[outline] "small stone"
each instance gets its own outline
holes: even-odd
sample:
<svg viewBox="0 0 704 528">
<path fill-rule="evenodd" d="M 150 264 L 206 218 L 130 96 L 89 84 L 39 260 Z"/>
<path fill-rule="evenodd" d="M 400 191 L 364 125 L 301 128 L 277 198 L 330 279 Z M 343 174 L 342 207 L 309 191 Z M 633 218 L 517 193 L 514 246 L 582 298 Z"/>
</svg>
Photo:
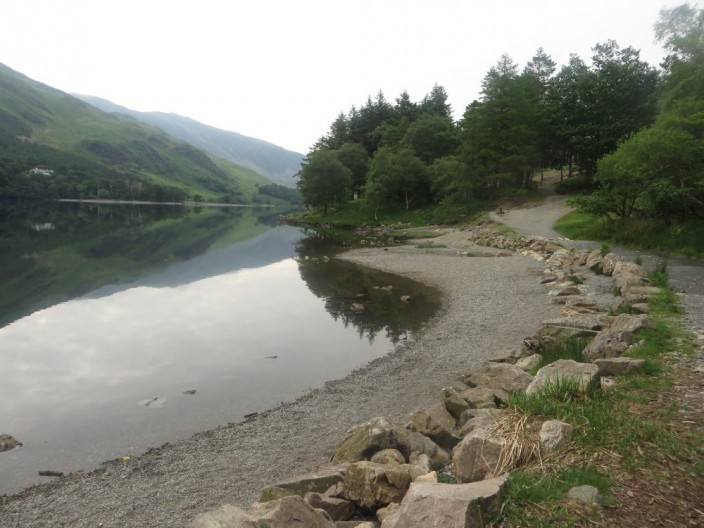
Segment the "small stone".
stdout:
<svg viewBox="0 0 704 528">
<path fill-rule="evenodd" d="M 569 490 L 568 495 L 571 498 L 589 504 L 599 504 L 603 502 L 602 496 L 597 488 L 589 485 L 584 485 L 582 486 L 574 487 Z"/>
</svg>

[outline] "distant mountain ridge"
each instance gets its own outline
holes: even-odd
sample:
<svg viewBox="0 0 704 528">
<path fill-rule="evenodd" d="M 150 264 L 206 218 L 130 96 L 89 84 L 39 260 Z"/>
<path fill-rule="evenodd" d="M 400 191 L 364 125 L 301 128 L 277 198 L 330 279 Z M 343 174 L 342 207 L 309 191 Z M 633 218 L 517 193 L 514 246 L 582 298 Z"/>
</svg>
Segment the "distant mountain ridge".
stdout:
<svg viewBox="0 0 704 528">
<path fill-rule="evenodd" d="M 280 201 L 259 192 L 271 185 L 270 181 L 252 169 L 212 155 L 182 140 L 173 138 L 160 129 L 124 115 L 104 112 L 66 93 L 34 80 L 0 63 L 0 198 L 21 198 L 52 199 L 63 198 L 135 200 L 141 201 L 180 202 L 188 200 L 225 202 L 238 204 L 275 203 Z"/>
<path fill-rule="evenodd" d="M 72 94 L 77 98 L 105 112 L 127 115 L 139 121 L 159 128 L 171 136 L 217 156 L 251 169 L 276 183 L 292 188 L 296 185 L 294 176 L 299 170 L 305 155 L 284 148 L 260 139 L 249 137 L 235 132 L 223 130 L 174 113 L 136 111 L 119 105 L 103 98 L 90 95 Z"/>
</svg>

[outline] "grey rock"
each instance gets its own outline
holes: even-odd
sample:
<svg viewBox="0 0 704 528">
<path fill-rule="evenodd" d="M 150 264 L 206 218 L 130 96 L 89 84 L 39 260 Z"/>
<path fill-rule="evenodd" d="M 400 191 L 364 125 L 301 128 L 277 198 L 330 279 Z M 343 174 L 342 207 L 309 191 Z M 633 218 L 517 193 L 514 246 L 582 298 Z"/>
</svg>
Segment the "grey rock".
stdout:
<svg viewBox="0 0 704 528">
<path fill-rule="evenodd" d="M 314 472 L 275 483 L 267 486 L 262 489 L 260 498 L 260 502 L 266 502 L 280 499 L 286 496 L 296 495 L 301 497 L 305 496 L 307 492 L 314 492 L 323 493 L 332 486 L 342 481 L 349 464 L 340 464 L 335 466 L 326 467 Z"/>
<path fill-rule="evenodd" d="M 579 295 L 583 292 L 577 287 L 577 285 L 570 281 L 567 281 L 555 284 L 553 288 L 548 292 L 548 295 L 559 297 L 571 295 Z"/>
<path fill-rule="evenodd" d="M 502 438 L 492 434 L 487 428 L 478 428 L 469 433 L 453 450 L 452 466 L 458 483 L 466 483 L 479 481 L 494 477 L 500 460 L 500 456 L 504 442 Z"/>
<path fill-rule="evenodd" d="M 459 442 L 460 438 L 455 434 L 456 422 L 455 418 L 450 414 L 444 406 L 440 405 L 429 409 L 419 410 L 412 414 L 409 429 L 413 431 L 418 432 L 426 436 L 440 446 L 444 448 L 450 449 Z"/>
<path fill-rule="evenodd" d="M 468 528 L 485 526 L 486 521 L 498 513 L 501 505 L 501 495 L 506 478 L 501 477 L 474 483 L 453 485 L 428 482 L 420 482 L 412 484 L 398 509 L 384 518 L 381 528 Z"/>
<path fill-rule="evenodd" d="M 255 503 L 250 507 L 248 514 L 255 522 L 255 527 L 280 528 L 290 528 L 298 526 L 309 528 L 335 528 L 335 524 L 326 514 L 311 507 L 300 496 L 289 496 L 276 501 L 261 503 Z"/>
<path fill-rule="evenodd" d="M 409 433 L 403 428 L 382 417 L 376 417 L 347 431 L 338 443 L 332 458 L 333 463 L 346 461 L 351 462 L 368 459 L 375 453 L 387 448 L 398 449 L 406 457 L 411 453 Z"/>
<path fill-rule="evenodd" d="M 343 497 L 356 503 L 366 508 L 376 509 L 394 502 L 400 502 L 404 496 L 412 480 L 412 476 L 407 469 L 400 466 L 384 465 L 363 461 L 351 464 L 343 482 Z"/>
<path fill-rule="evenodd" d="M 448 412 L 455 418 L 458 419 L 465 410 L 469 408 L 469 403 L 460 395 L 459 390 L 453 387 L 449 387 L 442 390 L 443 403 Z"/>
<path fill-rule="evenodd" d="M 396 465 L 404 464 L 406 460 L 402 453 L 395 449 L 386 449 L 376 453 L 371 457 L 370 461 L 381 464 L 398 464 Z"/>
<path fill-rule="evenodd" d="M 615 265 L 612 275 L 615 287 L 622 293 L 626 293 L 629 288 L 636 286 L 643 286 L 646 274 L 642 267 L 634 263 L 623 261 L 618 261 Z"/>
<path fill-rule="evenodd" d="M 599 370 L 596 365 L 561 359 L 542 368 L 538 371 L 533 382 L 526 389 L 526 394 L 532 394 L 544 387 L 556 383 L 560 380 L 573 380 L 577 382 L 583 392 L 588 393 L 599 387 Z"/>
<path fill-rule="evenodd" d="M 483 387 L 502 390 L 509 393 L 525 389 L 532 380 L 532 376 L 528 374 L 522 369 L 514 365 L 499 363 L 489 363 L 481 368 L 464 376 L 462 381 L 472 387 Z"/>
<path fill-rule="evenodd" d="M 616 358 L 599 358 L 594 361 L 598 368 L 601 376 L 617 376 L 629 373 L 641 371 L 644 367 L 645 361 L 641 359 L 637 359 L 626 357 L 618 357 Z"/>
<path fill-rule="evenodd" d="M 571 498 L 589 504 L 599 504 L 603 502 L 602 496 L 597 488 L 587 485 L 574 487 L 569 490 L 568 495 Z"/>
<path fill-rule="evenodd" d="M 542 424 L 539 435 L 541 448 L 544 452 L 550 452 L 570 441 L 574 427 L 567 423 L 557 420 L 548 420 Z"/>
<path fill-rule="evenodd" d="M 602 273 L 603 262 L 604 260 L 599 249 L 592 251 L 589 255 L 587 259 L 585 264 L 587 268 L 594 272 L 598 274 Z"/>
<path fill-rule="evenodd" d="M 630 332 L 614 330 L 610 328 L 601 331 L 597 334 L 593 341 L 584 348 L 582 353 L 583 357 L 586 361 L 593 361 L 599 358 L 608 358 L 617 357 L 623 354 L 632 345 L 636 342 L 634 335 Z"/>
<path fill-rule="evenodd" d="M 462 426 L 460 430 L 460 434 L 463 438 L 472 432 L 477 429 L 482 428 L 488 427 L 492 425 L 496 422 L 496 417 L 489 414 L 482 414 L 470 419 Z"/>
<path fill-rule="evenodd" d="M 23 444 L 17 440 L 13 436 L 6 434 L 0 434 L 0 452 L 8 451 L 22 446 Z"/>
<path fill-rule="evenodd" d="M 412 456 L 427 455 L 429 459 L 430 467 L 435 470 L 443 468 L 450 464 L 451 459 L 447 452 L 430 439 L 418 432 L 409 432 L 411 454 L 409 458 L 410 461 Z"/>
<path fill-rule="evenodd" d="M 608 325 L 609 329 L 614 332 L 629 332 L 634 334 L 640 330 L 653 327 L 654 325 L 651 319 L 646 315 L 619 314 L 619 315 L 613 318 Z"/>
<path fill-rule="evenodd" d="M 516 363 L 516 366 L 523 369 L 523 370 L 528 371 L 532 370 L 538 367 L 542 361 L 543 357 L 541 354 L 533 354 L 524 358 L 523 358 Z"/>
<path fill-rule="evenodd" d="M 343 499 L 328 496 L 318 493 L 312 492 L 306 494 L 304 498 L 305 502 L 315 509 L 320 509 L 325 511 L 333 521 L 342 521 L 350 519 L 355 510 L 354 503 Z"/>
<path fill-rule="evenodd" d="M 508 402 L 509 396 L 507 392 L 501 389 L 495 389 L 484 387 L 475 387 L 463 390 L 459 394 L 467 403 L 469 407 L 474 409 L 487 408 L 497 408 L 498 405 L 505 404 Z"/>
<path fill-rule="evenodd" d="M 502 351 L 495 354 L 489 359 L 490 362 L 501 363 L 507 363 L 514 364 L 521 358 L 525 356 L 525 353 L 520 350 L 509 349 Z"/>
<path fill-rule="evenodd" d="M 608 253 L 603 257 L 601 273 L 606 276 L 612 276 L 616 264 L 619 260 L 619 257 L 612 253 Z"/>
</svg>

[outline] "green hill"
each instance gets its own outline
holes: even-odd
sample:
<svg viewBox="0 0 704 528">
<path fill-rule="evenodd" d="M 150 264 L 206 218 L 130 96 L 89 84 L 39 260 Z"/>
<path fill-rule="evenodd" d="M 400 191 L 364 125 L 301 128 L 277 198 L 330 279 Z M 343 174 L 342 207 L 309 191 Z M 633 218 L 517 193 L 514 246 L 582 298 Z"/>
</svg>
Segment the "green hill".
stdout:
<svg viewBox="0 0 704 528">
<path fill-rule="evenodd" d="M 271 182 L 252 170 L 212 156 L 186 143 L 173 139 L 162 131 L 125 116 L 105 113 L 65 93 L 35 81 L 0 64 L 0 197 L 47 198 L 96 198 L 129 200 L 182 201 L 188 198 L 236 203 L 275 202 L 279 200 L 259 194 L 259 187 L 269 186 Z"/>
<path fill-rule="evenodd" d="M 76 94 L 76 97 L 105 112 L 113 112 L 130 116 L 139 121 L 159 128 L 171 136 L 187 142 L 214 155 L 251 169 L 278 184 L 291 188 L 296 186 L 294 175 L 299 171 L 305 155 L 287 150 L 271 143 L 234 132 L 219 129 L 173 113 L 135 111 L 98 97 Z"/>
</svg>

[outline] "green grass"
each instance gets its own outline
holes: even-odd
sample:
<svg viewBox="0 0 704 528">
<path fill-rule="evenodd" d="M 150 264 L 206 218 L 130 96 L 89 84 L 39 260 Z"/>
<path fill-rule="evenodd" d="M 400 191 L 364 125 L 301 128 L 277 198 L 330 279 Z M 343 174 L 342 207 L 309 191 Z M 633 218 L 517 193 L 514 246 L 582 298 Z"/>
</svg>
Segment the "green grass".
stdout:
<svg viewBox="0 0 704 528">
<path fill-rule="evenodd" d="M 536 472 L 512 472 L 506 484 L 504 495 L 504 517 L 502 526 L 529 526 L 534 527 L 575 526 L 584 520 L 579 513 L 566 508 L 565 500 L 570 489 L 577 486 L 590 485 L 598 488 L 607 506 L 612 503 L 611 491 L 612 483 L 610 476 L 592 465 L 569 465 L 565 467 L 547 474 L 540 474 Z"/>
<path fill-rule="evenodd" d="M 669 226 L 660 221 L 634 218 L 625 220 L 614 220 L 607 222 L 599 218 L 578 211 L 574 211 L 563 217 L 556 222 L 555 229 L 561 234 L 569 238 L 609 242 L 638 248 L 659 250 L 671 253 L 694 257 L 704 257 L 704 221 L 699 220 L 683 224 L 673 224 Z"/>
<path fill-rule="evenodd" d="M 666 471 L 671 462 L 687 467 L 689 473 L 698 478 L 704 477 L 704 460 L 701 449 L 702 433 L 680 434 L 674 432 L 671 423 L 677 419 L 678 406 L 673 403 L 659 403 L 665 390 L 672 390 L 674 383 L 665 357 L 674 350 L 687 351 L 693 348 L 691 336 L 684 332 L 677 319 L 681 310 L 676 296 L 668 286 L 667 267 L 663 264 L 655 270 L 662 291 L 650 304 L 654 327 L 640 331 L 637 336 L 643 343 L 628 352 L 630 356 L 645 359 L 645 368 L 642 372 L 619 377 L 616 386 L 606 391 L 599 389 L 586 395 L 575 382 L 561 380 L 529 396 L 522 392 L 512 394 L 508 407 L 541 420 L 554 418 L 570 423 L 575 427 L 569 465 L 546 471 L 526 469 L 512 472 L 505 491 L 504 515 L 501 526 L 572 526 L 596 516 L 597 511 L 594 507 L 575 506 L 564 500 L 566 492 L 573 486 L 589 484 L 599 488 L 609 505 L 612 481 L 604 470 L 590 465 L 588 461 L 597 459 L 604 453 L 615 456 L 621 469 L 645 471 L 657 480 L 659 471 Z M 584 342 L 572 339 L 543 346 L 544 364 L 561 359 L 580 360 Z"/>
</svg>

